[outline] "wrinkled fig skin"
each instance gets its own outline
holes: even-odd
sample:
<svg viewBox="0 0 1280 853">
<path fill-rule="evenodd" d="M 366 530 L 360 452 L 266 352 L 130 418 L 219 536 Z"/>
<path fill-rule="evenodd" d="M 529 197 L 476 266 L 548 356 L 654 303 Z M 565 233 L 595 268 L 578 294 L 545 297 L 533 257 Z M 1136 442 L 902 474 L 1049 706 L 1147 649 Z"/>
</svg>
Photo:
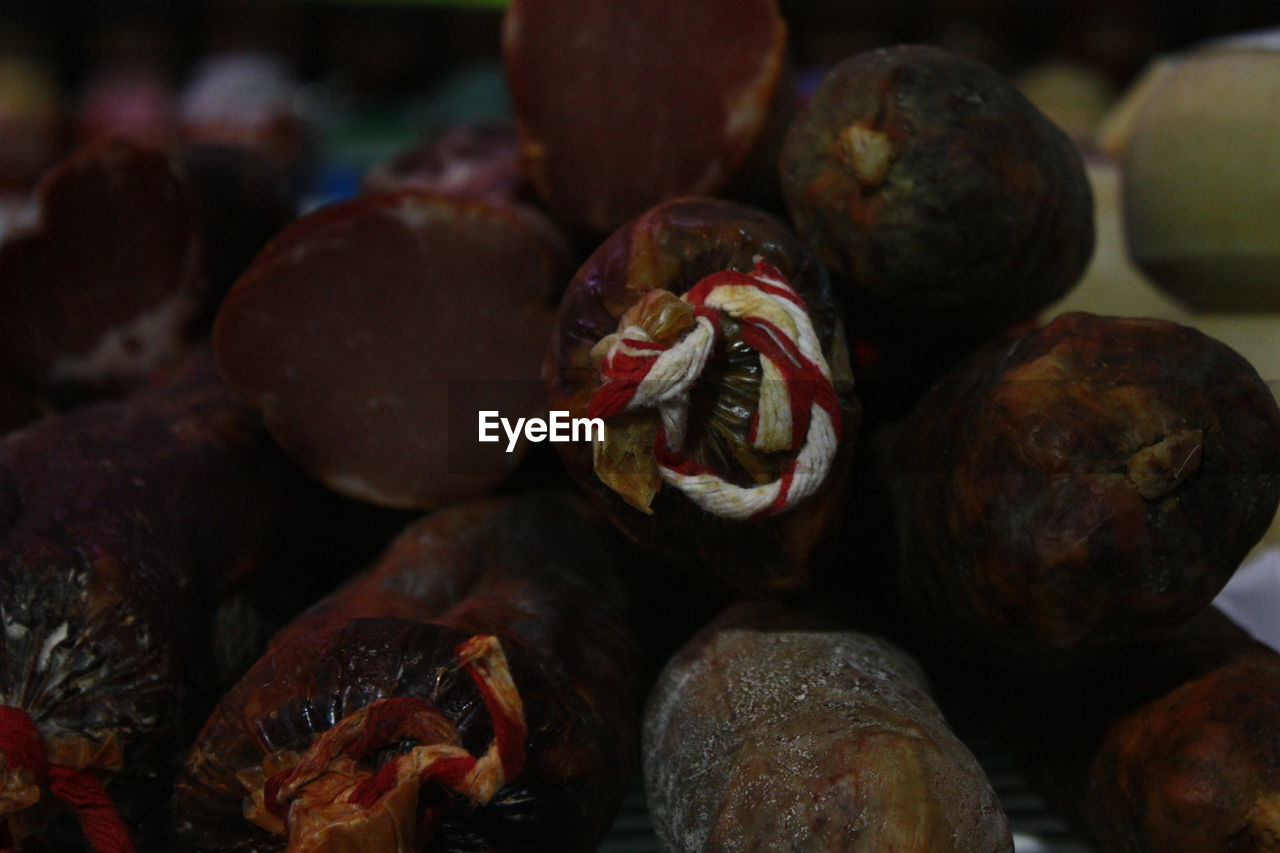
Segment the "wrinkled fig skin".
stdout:
<svg viewBox="0 0 1280 853">
<path fill-rule="evenodd" d="M 824 271 L 780 222 L 752 208 L 715 199 L 683 199 L 659 205 L 621 228 L 600 245 L 577 272 L 564 295 L 544 372 L 548 387 L 549 408 L 584 417 L 590 398 L 600 384 L 600 374 L 589 353 L 597 341 L 617 330 L 619 317 L 650 289 L 666 289 L 682 295 L 707 274 L 728 269 L 749 271 L 757 254 L 780 270 L 805 301 L 829 364 L 847 363 L 846 343 Z M 841 446 L 827 484 L 809 499 L 780 515 L 750 522 L 732 522 L 705 513 L 674 488 L 665 488 L 654 497 L 651 516 L 634 509 L 600 481 L 593 470 L 592 449 L 587 443 L 556 444 L 571 474 L 630 537 L 669 561 L 729 589 L 753 595 L 771 594 L 799 587 L 808 580 L 810 559 L 837 518 L 861 411 L 850 385 L 837 388 L 843 411 Z"/>
<path fill-rule="evenodd" d="M 605 234 L 653 205 L 679 196 L 723 194 L 762 150 L 778 147 L 774 123 L 785 124 L 788 108 L 787 28 L 774 0 L 705 0 L 696 4 L 672 0 L 561 0 L 555 3 L 517 0 L 508 7 L 503 23 L 503 60 L 521 140 L 522 162 L 540 196 L 555 214 L 592 233 Z"/>
<path fill-rule="evenodd" d="M 1013 851 L 1009 827 L 994 792 L 974 757 L 952 733 L 928 694 L 916 663 L 883 640 L 809 620 L 771 604 L 738 604 L 693 638 L 669 663 L 652 692 L 645 713 L 643 744 L 645 783 L 655 827 L 665 849 L 678 853 L 781 850 L 925 853 Z"/>
<path fill-rule="evenodd" d="M 1280 413 L 1267 387 L 1243 358 L 1221 343 L 1173 322 L 1068 314 L 1011 344 L 992 345 L 951 371 L 926 395 L 897 438 L 892 489 L 903 563 L 898 586 L 917 626 L 954 652 L 1021 669 L 1058 668 L 1081 664 L 1138 640 L 1160 636 L 1206 606 L 1266 530 L 1280 500 Z"/>
<path fill-rule="evenodd" d="M 897 325 L 993 331 L 1025 319 L 1061 296 L 1081 276 L 1094 248 L 1092 198 L 1080 155 L 1065 134 L 1042 115 L 1015 87 L 981 62 L 933 47 L 901 46 L 856 54 L 831 70 L 789 128 L 780 160 L 783 191 L 797 232 L 833 272 L 847 277 L 855 292 L 891 316 Z"/>
<path fill-rule="evenodd" d="M 82 147 L 48 171 L 35 191 L 39 217 L 28 227 L 10 232 L 0 249 L 0 370 L 33 389 L 56 394 L 62 402 L 78 402 L 87 396 L 116 395 L 142 385 L 152 370 L 177 363 L 189 350 L 191 325 L 204 300 L 201 240 L 192 189 L 176 165 L 161 152 L 131 143 L 115 141 Z"/>
<path fill-rule="evenodd" d="M 527 766 L 486 805 L 471 807 L 456 799 L 439 821 L 431 851 L 593 851 L 611 824 L 634 760 L 639 690 L 635 680 L 637 650 L 625 627 L 625 606 L 613 572 L 618 544 L 614 533 L 573 498 L 547 492 L 451 508 L 406 528 L 374 566 L 285 628 L 273 641 L 269 651 L 224 698 L 197 739 L 176 789 L 176 828 L 180 849 L 211 851 L 285 850 L 286 842 L 244 819 L 245 788 L 235 775 L 280 750 L 305 750 L 318 734 L 352 712 L 382 697 L 427 697 L 459 726 L 466 748 L 481 753 L 491 734 L 482 698 L 453 655 L 456 644 L 475 634 L 496 633 L 508 658 L 529 726 Z"/>
<path fill-rule="evenodd" d="M 210 618 L 218 601 L 250 582 L 265 564 L 278 568 L 282 554 L 293 554 L 308 534 L 307 514 L 317 505 L 319 490 L 286 462 L 249 408 L 215 376 L 208 359 L 170 385 L 45 420 L 9 435 L 0 446 L 0 703 L 27 710 L 54 751 L 83 741 L 121 750 L 122 769 L 107 776 L 109 793 L 135 831 L 144 837 L 165 816 L 157 804 L 165 799 L 180 745 L 190 736 L 208 707 L 198 707 L 200 694 L 211 689 Z M 76 822 L 66 814 L 51 829 L 55 833 Z M 50 849 L 76 849 L 64 840 Z"/>
<path fill-rule="evenodd" d="M 1280 814 L 1274 806 L 1280 794 L 1280 655 L 1259 643 L 1211 607 L 1161 641 L 1140 646 L 1102 666 L 1077 673 L 1022 674 L 943 661 L 930 673 L 936 676 L 943 708 L 961 732 L 978 737 L 1012 760 L 1027 784 L 1103 850 L 1119 853 L 1237 853 L 1280 850 Z"/>
</svg>

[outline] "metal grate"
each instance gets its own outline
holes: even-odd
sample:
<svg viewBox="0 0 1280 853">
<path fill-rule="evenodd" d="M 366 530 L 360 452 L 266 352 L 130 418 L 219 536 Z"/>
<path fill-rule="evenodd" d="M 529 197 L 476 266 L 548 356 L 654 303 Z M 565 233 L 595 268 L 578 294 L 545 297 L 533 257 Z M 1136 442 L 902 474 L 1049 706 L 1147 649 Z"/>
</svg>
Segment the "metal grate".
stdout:
<svg viewBox="0 0 1280 853">
<path fill-rule="evenodd" d="M 1048 811 L 1043 800 L 1028 789 L 1004 757 L 988 749 L 978 749 L 974 752 L 986 770 L 1008 816 L 1014 835 L 1015 853 L 1095 853 L 1095 849 L 1074 836 L 1063 821 Z M 599 853 L 661 853 L 662 849 L 653 830 L 643 793 L 641 779 L 635 778 L 621 811 L 609 834 L 599 848 Z"/>
</svg>

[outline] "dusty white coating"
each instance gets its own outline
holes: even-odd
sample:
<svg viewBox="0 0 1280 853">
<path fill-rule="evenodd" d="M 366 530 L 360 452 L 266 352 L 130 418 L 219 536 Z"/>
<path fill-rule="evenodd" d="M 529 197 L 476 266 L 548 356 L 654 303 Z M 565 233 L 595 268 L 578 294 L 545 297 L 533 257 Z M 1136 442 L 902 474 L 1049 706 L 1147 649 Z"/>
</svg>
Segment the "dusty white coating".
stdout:
<svg viewBox="0 0 1280 853">
<path fill-rule="evenodd" d="M 971 754 L 953 737 L 923 687 L 916 664 L 881 640 L 857 633 L 770 622 L 767 605 L 739 605 L 688 644 L 665 669 L 651 695 L 644 722 L 644 769 L 647 794 L 659 838 L 669 851 L 769 850 L 784 842 L 794 849 L 868 851 L 885 849 L 990 852 L 1012 850 L 1008 828 L 992 789 Z"/>
</svg>

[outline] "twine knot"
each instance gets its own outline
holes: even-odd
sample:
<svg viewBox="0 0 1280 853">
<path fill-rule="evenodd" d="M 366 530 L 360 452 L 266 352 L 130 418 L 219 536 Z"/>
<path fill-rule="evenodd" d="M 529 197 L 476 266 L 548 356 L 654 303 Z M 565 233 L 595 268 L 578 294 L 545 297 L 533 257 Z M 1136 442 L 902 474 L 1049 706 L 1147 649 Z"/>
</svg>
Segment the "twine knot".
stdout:
<svg viewBox="0 0 1280 853">
<path fill-rule="evenodd" d="M 653 453 L 662 481 L 677 488 L 701 508 L 717 516 L 735 520 L 757 519 L 784 511 L 815 492 L 826 478 L 836 455 L 842 418 L 830 371 L 804 301 L 778 270 L 757 257 L 752 272 L 722 271 L 703 278 L 681 298 L 693 309 L 694 323 L 679 339 L 671 343 L 656 342 L 641 325 L 629 324 L 607 339 L 600 369 L 604 382 L 589 401 L 588 416 L 609 419 L 623 412 L 656 409 L 663 423 L 654 441 Z M 744 343 L 760 356 L 761 378 L 757 409 L 750 421 L 747 440 L 754 449 L 769 452 L 792 451 L 796 453 L 777 478 L 766 483 L 742 487 L 683 453 L 691 391 L 705 368 L 720 333 L 722 315 L 738 321 Z"/>
</svg>

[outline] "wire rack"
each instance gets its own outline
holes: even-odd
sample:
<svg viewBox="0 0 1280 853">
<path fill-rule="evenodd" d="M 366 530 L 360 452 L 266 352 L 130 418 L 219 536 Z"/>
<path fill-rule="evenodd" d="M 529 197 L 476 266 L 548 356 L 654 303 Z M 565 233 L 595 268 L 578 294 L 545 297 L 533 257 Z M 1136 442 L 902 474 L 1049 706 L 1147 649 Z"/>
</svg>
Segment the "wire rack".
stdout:
<svg viewBox="0 0 1280 853">
<path fill-rule="evenodd" d="M 987 773 L 1009 818 L 1014 835 L 1015 853 L 1096 853 L 1096 849 L 1073 834 L 1062 820 L 1050 812 L 1041 798 L 1029 790 L 1006 758 L 981 744 L 973 744 L 975 754 Z M 654 832 L 646 804 L 640 779 L 636 778 L 633 782 L 622 809 L 609 834 L 599 849 L 599 853 L 661 853 L 662 849 Z"/>
</svg>

